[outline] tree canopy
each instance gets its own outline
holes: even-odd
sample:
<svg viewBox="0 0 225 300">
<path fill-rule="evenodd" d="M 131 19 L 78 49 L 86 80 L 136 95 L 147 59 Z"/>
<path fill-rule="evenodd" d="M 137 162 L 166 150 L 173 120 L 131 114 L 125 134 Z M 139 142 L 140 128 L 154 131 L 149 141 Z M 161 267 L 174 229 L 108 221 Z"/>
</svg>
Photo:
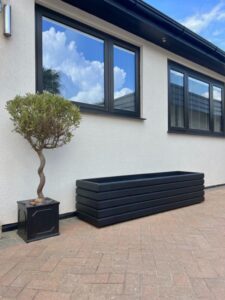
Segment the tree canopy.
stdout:
<svg viewBox="0 0 225 300">
<path fill-rule="evenodd" d="M 16 96 L 15 99 L 8 101 L 6 107 L 11 116 L 11 120 L 14 122 L 15 131 L 23 136 L 31 145 L 35 151 L 39 151 L 43 149 L 51 149 L 63 146 L 65 144 L 69 143 L 73 135 L 73 130 L 79 126 L 81 118 L 79 108 L 69 101 L 58 95 L 47 93 L 41 94 L 28 94 L 24 97 L 20 96 Z"/>
<path fill-rule="evenodd" d="M 43 153 L 43 149 L 53 149 L 64 145 L 70 142 L 73 135 L 74 130 L 79 126 L 81 118 L 79 108 L 69 101 L 58 95 L 45 92 L 41 94 L 28 94 L 25 96 L 16 96 L 14 99 L 7 102 L 6 107 L 14 124 L 14 130 L 21 135 L 27 140 L 38 155 L 40 160 L 40 165 L 38 169 L 38 173 L 40 178 L 40 182 L 37 191 L 38 198 L 30 203 L 34 205 L 43 202 L 45 198 L 43 192 L 43 188 L 45 184 L 45 176 L 43 171 L 45 166 L 45 158 Z"/>
</svg>

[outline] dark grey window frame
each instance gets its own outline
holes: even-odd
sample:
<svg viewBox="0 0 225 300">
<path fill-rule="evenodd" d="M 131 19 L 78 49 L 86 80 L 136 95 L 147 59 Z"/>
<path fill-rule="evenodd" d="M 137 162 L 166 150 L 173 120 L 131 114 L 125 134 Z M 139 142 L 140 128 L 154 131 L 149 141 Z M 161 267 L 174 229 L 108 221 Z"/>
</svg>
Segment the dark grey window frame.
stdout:
<svg viewBox="0 0 225 300">
<path fill-rule="evenodd" d="M 79 106 L 82 112 L 99 113 L 114 115 L 117 115 L 141 119 L 140 114 L 140 49 L 137 47 L 114 37 L 77 21 L 54 11 L 48 9 L 37 4 L 35 8 L 36 10 L 36 92 L 43 92 L 42 56 L 42 18 L 45 17 L 62 24 L 81 31 L 82 32 L 89 34 L 104 41 L 104 86 L 105 96 L 104 101 L 105 105 L 102 107 L 95 105 L 78 102 L 72 102 Z M 135 111 L 129 111 L 117 109 L 114 108 L 114 91 L 113 80 L 114 82 L 113 73 L 113 46 L 115 45 L 131 51 L 135 53 L 136 60 L 135 63 Z"/>
<path fill-rule="evenodd" d="M 179 133 L 206 136 L 225 137 L 225 122 L 224 115 L 225 111 L 224 102 L 224 83 L 220 81 L 208 76 L 193 70 L 187 67 L 173 61 L 168 60 L 168 133 Z M 209 84 L 210 94 L 209 100 L 210 102 L 209 130 L 205 130 L 193 129 L 189 128 L 189 120 L 188 97 L 188 78 L 189 76 L 201 81 L 205 82 Z M 171 127 L 171 107 L 172 101 L 170 81 L 170 71 L 173 70 L 184 74 L 184 128 L 176 127 Z M 222 132 L 214 132 L 214 125 L 213 104 L 213 85 L 222 89 Z"/>
</svg>

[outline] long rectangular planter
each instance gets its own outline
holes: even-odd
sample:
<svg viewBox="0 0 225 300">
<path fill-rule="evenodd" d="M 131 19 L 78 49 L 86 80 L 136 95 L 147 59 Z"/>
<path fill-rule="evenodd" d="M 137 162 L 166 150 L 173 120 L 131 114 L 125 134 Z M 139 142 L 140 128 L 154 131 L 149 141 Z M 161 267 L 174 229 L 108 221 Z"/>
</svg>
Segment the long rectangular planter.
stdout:
<svg viewBox="0 0 225 300">
<path fill-rule="evenodd" d="M 170 172 L 146 174 L 101 178 L 81 180 L 77 180 L 77 196 L 76 200 L 77 212 L 78 217 L 98 227 L 105 226 L 124 221 L 144 216 L 202 202 L 204 199 L 204 174 L 200 173 L 175 171 L 177 172 Z"/>
</svg>

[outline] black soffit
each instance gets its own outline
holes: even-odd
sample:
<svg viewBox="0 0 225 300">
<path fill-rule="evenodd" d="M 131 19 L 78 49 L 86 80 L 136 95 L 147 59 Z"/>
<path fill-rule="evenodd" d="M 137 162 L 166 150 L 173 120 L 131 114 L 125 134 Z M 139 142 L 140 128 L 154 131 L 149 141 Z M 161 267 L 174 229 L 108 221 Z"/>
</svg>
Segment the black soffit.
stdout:
<svg viewBox="0 0 225 300">
<path fill-rule="evenodd" d="M 143 2 L 142 0 L 61 0 L 64 2 L 68 3 L 102 19 L 128 31 L 157 45 L 176 54 L 212 70 L 225 76 L 225 52 L 206 40 L 157 10 Z"/>
</svg>

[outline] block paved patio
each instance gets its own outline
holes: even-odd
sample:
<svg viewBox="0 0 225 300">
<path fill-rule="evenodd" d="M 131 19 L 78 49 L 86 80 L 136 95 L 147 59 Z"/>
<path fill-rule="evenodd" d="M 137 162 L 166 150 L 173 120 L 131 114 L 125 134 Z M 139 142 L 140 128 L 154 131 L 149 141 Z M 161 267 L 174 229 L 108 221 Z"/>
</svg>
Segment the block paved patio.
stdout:
<svg viewBox="0 0 225 300">
<path fill-rule="evenodd" d="M 41 299 L 49 300 L 53 299 L 100 300 L 141 300 L 170 299 L 175 300 L 190 299 L 225 299 L 225 188 L 218 188 L 206 190 L 206 201 L 201 204 L 151 216 L 101 229 L 98 229 L 75 218 L 61 221 L 61 236 L 27 244 L 17 237 L 16 232 L 5 233 L 3 238 L 0 242 L 0 299 Z"/>
</svg>

